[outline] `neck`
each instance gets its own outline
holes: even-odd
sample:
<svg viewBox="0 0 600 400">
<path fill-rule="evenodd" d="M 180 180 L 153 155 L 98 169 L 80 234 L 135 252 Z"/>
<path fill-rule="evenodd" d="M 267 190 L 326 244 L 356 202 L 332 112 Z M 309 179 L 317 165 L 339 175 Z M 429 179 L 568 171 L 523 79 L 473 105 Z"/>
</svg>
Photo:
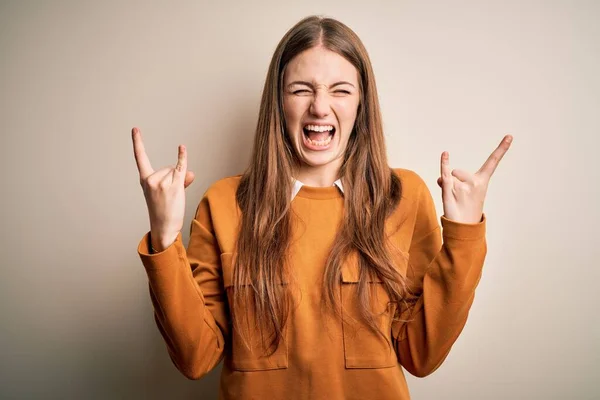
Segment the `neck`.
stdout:
<svg viewBox="0 0 600 400">
<path fill-rule="evenodd" d="M 303 165 L 295 171 L 294 179 L 295 178 L 307 186 L 324 187 L 332 186 L 339 177 L 339 166 L 330 164 L 319 166 L 313 166 Z"/>
</svg>

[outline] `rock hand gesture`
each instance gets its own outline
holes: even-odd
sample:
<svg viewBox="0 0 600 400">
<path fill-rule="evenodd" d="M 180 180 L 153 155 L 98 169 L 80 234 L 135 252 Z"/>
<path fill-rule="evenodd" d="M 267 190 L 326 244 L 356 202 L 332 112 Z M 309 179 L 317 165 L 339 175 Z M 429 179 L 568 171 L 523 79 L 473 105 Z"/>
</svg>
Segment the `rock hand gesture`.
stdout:
<svg viewBox="0 0 600 400">
<path fill-rule="evenodd" d="M 180 145 L 178 149 L 178 160 L 176 165 L 167 167 L 154 171 L 145 150 L 140 130 L 135 126 L 132 130 L 133 150 L 140 177 L 140 183 L 143 189 L 149 213 L 152 248 L 157 251 L 162 251 L 171 245 L 176 239 L 183 226 L 185 210 L 185 194 L 184 189 L 191 184 L 194 179 L 194 173 L 187 170 L 187 153 L 184 145 Z"/>
<path fill-rule="evenodd" d="M 506 135 L 501 142 L 478 171 L 474 174 L 458 169 L 451 170 L 449 164 L 449 156 L 448 152 L 443 152 L 441 158 L 441 176 L 437 182 L 442 190 L 442 197 L 444 216 L 448 219 L 463 223 L 477 223 L 481 221 L 483 210 L 483 205 L 490 179 L 500 161 L 509 148 L 513 139 L 512 135 Z"/>
</svg>

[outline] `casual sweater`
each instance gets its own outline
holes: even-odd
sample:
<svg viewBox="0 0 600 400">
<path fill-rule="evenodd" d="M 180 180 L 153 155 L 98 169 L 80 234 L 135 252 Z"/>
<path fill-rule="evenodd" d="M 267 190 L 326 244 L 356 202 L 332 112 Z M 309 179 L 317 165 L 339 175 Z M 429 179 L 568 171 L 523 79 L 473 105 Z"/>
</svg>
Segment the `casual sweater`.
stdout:
<svg viewBox="0 0 600 400">
<path fill-rule="evenodd" d="M 356 297 L 359 275 L 357 259 L 350 256 L 342 266 L 342 278 L 339 283 L 344 313 L 356 320 L 351 327 L 349 322 L 321 312 L 322 283 L 325 264 L 343 215 L 343 194 L 337 186 L 321 187 L 302 186 L 292 201 L 292 240 L 290 250 L 290 266 L 301 294 L 297 307 L 291 311 L 284 332 L 285 339 L 270 357 L 248 350 L 231 324 L 230 305 L 232 290 L 232 257 L 240 215 L 235 196 L 241 176 L 224 178 L 211 185 L 199 203 L 191 224 L 189 243 L 186 250 L 180 232 L 173 244 L 159 253 L 150 254 L 150 231 L 139 241 L 138 252 L 147 273 L 155 320 L 175 366 L 189 379 L 200 379 L 224 359 L 218 399 L 318 399 L 337 400 L 360 399 L 410 399 L 403 369 L 420 378 L 430 374 L 441 365 L 465 325 L 476 287 L 480 279 L 487 249 L 485 234 L 485 213 L 477 224 L 460 223 L 441 216 L 439 225 L 432 195 L 421 177 L 411 170 L 398 168 L 393 171 L 400 177 L 403 187 L 400 204 L 386 222 L 386 231 L 398 251 L 392 255 L 394 264 L 408 281 L 416 302 L 409 315 L 401 321 L 393 320 L 392 306 L 377 319 L 379 326 L 388 332 L 392 347 L 374 333 L 359 319 Z M 378 312 L 386 311 L 388 298 L 381 282 L 376 277 L 368 283 L 376 286 L 377 300 L 372 303 Z"/>
</svg>

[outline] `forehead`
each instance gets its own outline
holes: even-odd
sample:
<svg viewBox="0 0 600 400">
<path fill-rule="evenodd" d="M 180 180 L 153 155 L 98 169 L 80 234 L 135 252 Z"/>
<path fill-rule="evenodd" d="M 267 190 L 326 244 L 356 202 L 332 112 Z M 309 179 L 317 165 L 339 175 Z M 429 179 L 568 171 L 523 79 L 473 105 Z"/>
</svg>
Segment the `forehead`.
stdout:
<svg viewBox="0 0 600 400">
<path fill-rule="evenodd" d="M 313 47 L 295 56 L 288 64 L 285 70 L 284 77 L 284 82 L 286 83 L 298 80 L 310 82 L 314 84 L 324 84 L 328 85 L 340 81 L 347 81 L 357 85 L 358 77 L 358 71 L 350 62 L 340 55 L 334 52 L 321 47 Z"/>
</svg>

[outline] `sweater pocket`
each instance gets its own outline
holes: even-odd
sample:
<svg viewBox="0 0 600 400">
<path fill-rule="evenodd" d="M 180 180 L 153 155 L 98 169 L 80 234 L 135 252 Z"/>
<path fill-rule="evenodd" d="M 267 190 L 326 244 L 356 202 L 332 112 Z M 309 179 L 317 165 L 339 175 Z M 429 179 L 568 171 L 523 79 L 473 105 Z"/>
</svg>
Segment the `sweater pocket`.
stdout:
<svg viewBox="0 0 600 400">
<path fill-rule="evenodd" d="M 283 369 L 288 367 L 287 334 L 287 325 L 283 332 L 285 336 L 274 353 L 270 355 L 266 352 L 262 343 L 259 330 L 255 329 L 249 329 L 250 336 L 246 339 L 249 343 L 245 343 L 241 335 L 233 325 L 231 328 L 231 345 L 226 357 L 225 362 L 229 361 L 229 366 L 232 370 L 245 371 L 257 371 L 264 370 Z M 252 302 L 249 302 L 245 310 L 235 310 L 233 307 L 233 295 L 236 288 L 233 284 L 233 270 L 232 253 L 221 253 L 221 260 L 224 285 L 227 295 L 230 313 L 232 315 L 237 312 L 241 313 L 248 312 L 247 321 L 250 328 L 254 328 L 256 326 L 257 317 Z M 244 284 L 249 286 L 250 282 Z M 245 323 L 246 319 L 241 320 Z"/>
<path fill-rule="evenodd" d="M 368 281 L 371 297 L 371 308 L 376 325 L 385 335 L 388 341 L 380 334 L 372 330 L 367 324 L 360 319 L 358 298 L 359 268 L 356 254 L 352 254 L 342 268 L 341 297 L 343 307 L 342 312 L 343 320 L 342 325 L 344 345 L 345 368 L 384 368 L 393 367 L 398 364 L 397 356 L 392 344 L 392 323 L 396 305 L 389 302 L 390 298 L 380 278 L 374 277 Z"/>
</svg>

